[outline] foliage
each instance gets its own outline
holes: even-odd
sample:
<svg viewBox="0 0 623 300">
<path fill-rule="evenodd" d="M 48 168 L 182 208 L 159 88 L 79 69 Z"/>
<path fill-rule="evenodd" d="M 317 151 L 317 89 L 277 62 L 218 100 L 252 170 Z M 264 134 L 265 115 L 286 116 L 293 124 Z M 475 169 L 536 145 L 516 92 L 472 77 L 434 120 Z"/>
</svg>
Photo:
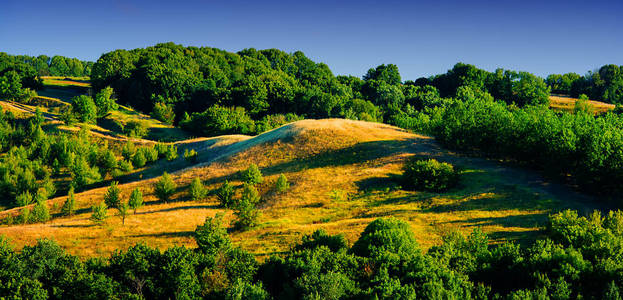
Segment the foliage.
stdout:
<svg viewBox="0 0 623 300">
<path fill-rule="evenodd" d="M 278 192 L 282 193 L 288 190 L 290 185 L 290 184 L 284 174 L 280 174 L 275 184 L 275 190 Z"/>
<path fill-rule="evenodd" d="M 154 118 L 165 123 L 166 124 L 172 124 L 175 119 L 175 113 L 171 104 L 169 104 L 160 101 L 155 103 L 151 114 Z"/>
<path fill-rule="evenodd" d="M 136 213 L 136 210 L 143 206 L 143 200 L 142 193 L 139 188 L 136 188 L 131 192 L 128 203 L 130 208 L 134 210 L 134 213 Z"/>
<path fill-rule="evenodd" d="M 70 187 L 67 197 L 67 198 L 63 205 L 61 209 L 61 214 L 65 216 L 70 216 L 74 214 L 76 205 L 75 201 L 74 188 Z"/>
<path fill-rule="evenodd" d="M 119 187 L 118 186 L 118 182 L 114 181 L 110 183 L 110 185 L 105 194 L 104 195 L 104 203 L 108 206 L 106 207 L 115 208 L 119 208 L 121 203 L 120 195 L 121 191 Z"/>
<path fill-rule="evenodd" d="M 260 202 L 261 198 L 256 188 L 251 184 L 246 183 L 244 187 L 241 198 L 233 204 L 234 213 L 237 218 L 235 225 L 238 229 L 247 230 L 251 228 L 256 226 L 259 218 L 259 212 L 256 208 L 256 205 Z"/>
<path fill-rule="evenodd" d="M 247 169 L 241 173 L 241 177 L 244 182 L 253 185 L 258 184 L 263 182 L 263 177 L 261 172 L 256 164 L 252 163 L 251 163 Z"/>
<path fill-rule="evenodd" d="M 131 120 L 127 122 L 127 123 L 124 127 L 124 132 L 127 136 L 137 138 L 142 138 L 148 135 L 149 133 L 149 124 L 144 120 Z"/>
<path fill-rule="evenodd" d="M 194 237 L 201 252 L 212 255 L 216 255 L 220 251 L 229 249 L 232 245 L 227 232 L 226 228 L 222 226 L 224 214 L 216 214 L 213 218 L 206 217 L 205 222 L 201 225 L 198 226 L 194 232 Z"/>
<path fill-rule="evenodd" d="M 84 95 L 80 95 L 72 98 L 72 111 L 77 117 L 80 122 L 91 123 L 95 122 L 98 113 L 98 109 L 95 103 L 91 97 Z"/>
<path fill-rule="evenodd" d="M 106 87 L 98 92 L 95 97 L 94 102 L 97 108 L 97 117 L 102 118 L 106 116 L 110 112 L 118 109 L 118 105 L 112 97 L 114 92 L 112 88 Z"/>
<path fill-rule="evenodd" d="M 412 188 L 418 190 L 438 191 L 443 191 L 453 187 L 457 184 L 459 175 L 452 164 L 441 162 L 434 159 L 428 159 L 428 160 L 416 158 L 406 163 L 403 168 L 403 181 L 406 187 Z"/>
<path fill-rule="evenodd" d="M 197 201 L 205 199 L 207 195 L 207 190 L 206 188 L 198 177 L 195 177 L 191 183 L 189 187 L 189 193 L 191 197 L 192 200 Z"/>
<path fill-rule="evenodd" d="M 91 221 L 97 224 L 102 224 L 107 218 L 107 211 L 108 207 L 107 207 L 105 202 L 103 201 L 99 203 L 99 204 L 92 207 L 92 213 L 90 217 Z"/>
<path fill-rule="evenodd" d="M 164 172 L 161 177 L 154 185 L 154 192 L 156 196 L 160 201 L 167 202 L 174 193 L 177 187 L 175 183 L 167 172 Z"/>
<path fill-rule="evenodd" d="M 216 191 L 216 195 L 222 207 L 229 208 L 233 207 L 234 201 L 234 195 L 235 191 L 233 185 L 232 185 L 226 180 Z"/>
<path fill-rule="evenodd" d="M 117 207 L 118 213 L 122 220 L 122 225 L 126 224 L 125 223 L 125 220 L 127 216 L 129 213 L 130 207 L 128 203 L 129 202 L 121 202 Z"/>
<path fill-rule="evenodd" d="M 190 151 L 187 149 L 186 148 L 183 155 L 184 157 L 187 161 L 195 163 L 197 160 L 197 158 L 198 154 L 196 150 L 192 149 Z"/>
<path fill-rule="evenodd" d="M 35 204 L 31 212 L 30 217 L 32 222 L 47 222 L 51 218 L 48 205 L 47 204 L 47 198 L 43 195 L 38 192 L 35 196 Z"/>
</svg>

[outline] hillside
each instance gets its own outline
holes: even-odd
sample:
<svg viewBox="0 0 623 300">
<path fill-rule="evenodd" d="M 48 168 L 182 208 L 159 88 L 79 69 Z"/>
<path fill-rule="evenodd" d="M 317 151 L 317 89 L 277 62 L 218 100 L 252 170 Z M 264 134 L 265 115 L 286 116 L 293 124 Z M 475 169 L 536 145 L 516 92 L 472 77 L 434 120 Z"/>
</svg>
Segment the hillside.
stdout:
<svg viewBox="0 0 623 300">
<path fill-rule="evenodd" d="M 573 112 L 576 103 L 578 99 L 563 95 L 551 95 L 549 99 L 550 99 L 550 108 L 557 110 L 565 111 L 569 112 Z M 604 113 L 611 110 L 615 108 L 614 104 L 607 103 L 599 101 L 589 100 L 588 103 L 593 107 L 596 114 Z"/>
<path fill-rule="evenodd" d="M 219 208 L 215 197 L 211 196 L 204 202 L 188 201 L 187 187 L 193 178 L 200 177 L 212 191 L 226 180 L 241 185 L 236 173 L 252 163 L 258 164 L 266 179 L 259 187 L 262 196 L 260 226 L 247 232 L 230 231 L 233 241 L 257 255 L 264 256 L 287 250 L 304 235 L 322 227 L 330 233 L 343 233 L 350 242 L 356 239 L 367 224 L 378 217 L 393 216 L 408 222 L 424 249 L 440 242 L 443 235 L 455 230 L 467 233 L 478 227 L 489 234 L 494 241 L 532 239 L 551 213 L 567 208 L 588 212 L 595 208 L 588 197 L 575 193 L 565 186 L 546 182 L 533 172 L 504 166 L 494 161 L 462 156 L 442 149 L 432 138 L 415 134 L 384 124 L 338 119 L 297 121 L 257 136 L 229 136 L 191 141 L 199 152 L 198 164 L 173 173 L 178 189 L 171 203 L 157 203 L 151 186 L 156 179 L 141 180 L 120 185 L 124 200 L 135 187 L 142 188 L 147 205 L 127 218 L 124 227 L 113 209 L 109 210 L 110 217 L 104 226 L 95 226 L 89 219 L 91 206 L 101 201 L 106 188 L 92 189 L 76 195 L 79 210 L 76 216 L 65 218 L 58 217 L 45 224 L 16 225 L 0 227 L 0 235 L 7 235 L 18 247 L 35 243 L 38 238 L 51 237 L 71 253 L 83 256 L 108 255 L 116 249 L 124 249 L 138 242 L 164 249 L 172 245 L 194 246 L 192 232 L 206 217 L 225 211 L 227 222 L 233 219 L 231 211 Z M 403 161 L 413 155 L 423 155 L 451 162 L 463 169 L 460 186 L 443 194 L 403 191 L 393 178 L 399 174 Z M 275 181 L 281 172 L 291 181 L 291 188 L 283 195 L 271 191 Z M 53 212 L 58 212 L 65 197 L 48 200 Z M 0 217 L 16 213 L 15 209 L 3 212 Z"/>
</svg>

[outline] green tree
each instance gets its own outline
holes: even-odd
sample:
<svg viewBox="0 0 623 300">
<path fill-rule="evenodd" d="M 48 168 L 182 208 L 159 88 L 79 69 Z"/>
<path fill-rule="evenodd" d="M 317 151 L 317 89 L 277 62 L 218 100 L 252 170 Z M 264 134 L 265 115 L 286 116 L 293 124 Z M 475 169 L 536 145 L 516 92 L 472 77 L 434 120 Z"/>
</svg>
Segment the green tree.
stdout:
<svg viewBox="0 0 623 300">
<path fill-rule="evenodd" d="M 205 187 L 201 181 L 197 176 L 196 178 L 194 178 L 189 187 L 189 193 L 191 197 L 192 200 L 197 201 L 202 200 L 206 197 L 207 193 L 207 191 Z"/>
<path fill-rule="evenodd" d="M 97 107 L 95 103 L 91 97 L 84 95 L 80 95 L 72 98 L 72 111 L 78 118 L 80 122 L 88 123 L 92 123 L 96 120 L 97 114 Z"/>
<path fill-rule="evenodd" d="M 175 115 L 173 107 L 171 104 L 167 104 L 163 102 L 156 102 L 154 105 L 151 116 L 156 119 L 165 123 L 166 124 L 172 124 L 175 119 Z"/>
<path fill-rule="evenodd" d="M 119 187 L 118 186 L 118 182 L 115 181 L 111 182 L 111 183 L 104 196 L 104 203 L 108 206 L 106 207 L 115 208 L 119 208 L 121 203 L 120 195 L 121 191 Z"/>
<path fill-rule="evenodd" d="M 125 220 L 127 216 L 129 213 L 130 208 L 128 202 L 121 202 L 117 208 L 119 216 L 121 217 L 122 221 L 122 225 L 125 225 Z"/>
<path fill-rule="evenodd" d="M 61 214 L 65 216 L 70 216 L 74 214 L 75 210 L 75 201 L 74 188 L 70 187 L 67 198 L 63 205 L 61 209 Z"/>
<path fill-rule="evenodd" d="M 219 251 L 227 250 L 232 247 L 231 241 L 227 233 L 227 229 L 222 224 L 224 215 L 221 213 L 217 213 L 213 218 L 207 217 L 202 225 L 199 225 L 194 232 L 194 237 L 200 251 L 211 256 L 216 255 Z"/>
<path fill-rule="evenodd" d="M 143 200 L 142 193 L 139 188 L 135 188 L 132 192 L 130 196 L 128 204 L 133 209 L 135 214 L 137 209 L 143 206 Z"/>
<path fill-rule="evenodd" d="M 91 221 L 97 224 L 101 224 L 106 220 L 107 216 L 107 211 L 108 207 L 106 205 L 104 201 L 103 201 L 98 205 L 96 205 L 92 207 L 92 213 L 90 217 Z"/>
<path fill-rule="evenodd" d="M 27 190 L 16 197 L 16 202 L 17 206 L 26 206 L 32 203 L 33 203 L 33 197 L 31 193 Z"/>
<path fill-rule="evenodd" d="M 233 198 L 235 191 L 233 185 L 232 185 L 226 180 L 221 187 L 218 188 L 216 192 L 217 197 L 222 207 L 229 208 L 233 205 Z"/>
<path fill-rule="evenodd" d="M 95 104 L 97 108 L 97 117 L 102 118 L 106 116 L 110 112 L 118 109 L 118 106 L 113 97 L 112 99 L 113 92 L 113 88 L 107 87 L 98 92 L 95 97 Z"/>
<path fill-rule="evenodd" d="M 249 165 L 248 169 L 242 172 L 241 176 L 243 181 L 249 184 L 255 185 L 263 182 L 263 177 L 261 172 L 256 164 L 253 163 Z"/>
<path fill-rule="evenodd" d="M 36 203 L 34 206 L 32 210 L 31 219 L 32 217 L 33 222 L 46 222 L 51 219 L 50 218 L 49 208 L 45 196 L 39 193 L 35 194 L 35 199 Z"/>
<path fill-rule="evenodd" d="M 143 153 L 143 151 L 138 151 L 133 155 L 132 160 L 132 165 L 137 168 L 141 168 L 141 167 L 145 166 L 147 160 L 146 159 Z"/>
<path fill-rule="evenodd" d="M 164 201 L 162 202 L 167 202 L 174 193 L 177 187 L 175 183 L 167 172 L 164 172 L 160 179 L 154 184 L 154 192 L 159 200 Z"/>
<path fill-rule="evenodd" d="M 241 230 L 247 230 L 256 226 L 259 218 L 259 212 L 256 208 L 254 203 L 248 198 L 243 196 L 238 202 L 234 208 L 234 215 L 236 215 L 237 219 L 235 227 Z"/>
<path fill-rule="evenodd" d="M 285 175 L 284 174 L 280 174 L 275 184 L 275 190 L 278 192 L 282 193 L 288 190 L 290 185 Z"/>
</svg>

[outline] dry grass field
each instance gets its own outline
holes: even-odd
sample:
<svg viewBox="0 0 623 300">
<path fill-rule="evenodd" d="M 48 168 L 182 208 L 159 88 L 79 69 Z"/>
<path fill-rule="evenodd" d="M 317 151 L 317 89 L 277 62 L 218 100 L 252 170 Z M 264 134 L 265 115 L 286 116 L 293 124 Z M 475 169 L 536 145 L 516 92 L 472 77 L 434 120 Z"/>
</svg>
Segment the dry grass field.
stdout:
<svg viewBox="0 0 623 300">
<path fill-rule="evenodd" d="M 57 217 L 45 224 L 13 225 L 0 227 L 0 235 L 6 235 L 19 247 L 35 243 L 38 238 L 52 238 L 71 253 L 87 257 L 108 255 L 116 249 L 124 249 L 136 243 L 142 243 L 161 248 L 177 245 L 195 246 L 192 236 L 194 229 L 208 217 L 224 211 L 226 222 L 234 222 L 232 211 L 219 208 L 215 196 L 209 196 L 205 201 L 197 202 L 189 200 L 187 188 L 193 178 L 198 177 L 213 191 L 228 179 L 238 186 L 242 184 L 237 174 L 251 163 L 257 163 L 266 178 L 258 187 L 262 195 L 260 225 L 246 232 L 230 231 L 233 242 L 262 257 L 286 251 L 304 235 L 321 228 L 331 233 L 343 233 L 350 242 L 354 241 L 369 222 L 379 217 L 392 216 L 408 221 L 424 249 L 439 243 L 444 235 L 456 230 L 467 233 L 478 226 L 496 242 L 507 240 L 526 241 L 534 238 L 550 213 L 569 207 L 587 213 L 594 209 L 589 198 L 558 184 L 546 182 L 534 172 L 505 166 L 495 161 L 461 156 L 442 149 L 429 137 L 413 134 L 391 126 L 375 123 L 337 119 L 308 120 L 292 123 L 254 137 L 232 136 L 192 140 L 185 143 L 200 151 L 198 164 L 179 169 L 172 175 L 179 188 L 170 203 L 157 202 L 151 186 L 158 178 L 132 181 L 121 185 L 123 199 L 127 200 L 132 189 L 141 188 L 147 205 L 127 218 L 124 226 L 113 208 L 108 211 L 109 217 L 104 225 L 94 225 L 89 219 L 91 206 L 102 201 L 106 187 L 90 190 L 77 194 L 78 213 L 71 217 Z M 415 154 L 450 162 L 462 169 L 460 186 L 445 193 L 404 191 L 395 177 L 400 175 L 402 163 Z M 273 191 L 274 182 L 282 172 L 292 184 L 287 192 L 280 194 Z M 58 213 L 65 197 L 48 200 L 52 213 Z M 19 209 L 0 212 L 0 218 L 18 213 Z"/>
<path fill-rule="evenodd" d="M 563 111 L 573 112 L 577 98 L 572 98 L 568 96 L 560 95 L 551 95 L 550 98 L 550 108 Z M 593 106 L 596 114 L 604 113 L 615 108 L 615 105 L 598 101 L 589 100 L 589 104 Z"/>
</svg>

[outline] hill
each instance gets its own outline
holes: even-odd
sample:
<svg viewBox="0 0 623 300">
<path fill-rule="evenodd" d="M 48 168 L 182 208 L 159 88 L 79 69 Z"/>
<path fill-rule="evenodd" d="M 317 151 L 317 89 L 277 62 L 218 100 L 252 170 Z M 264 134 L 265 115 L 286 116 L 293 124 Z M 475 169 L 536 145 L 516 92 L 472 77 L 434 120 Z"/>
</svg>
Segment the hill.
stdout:
<svg viewBox="0 0 623 300">
<path fill-rule="evenodd" d="M 549 99 L 550 99 L 550 108 L 557 110 L 565 111 L 569 112 L 573 112 L 576 103 L 579 99 L 568 96 L 562 95 L 551 95 Z M 615 108 L 614 104 L 607 103 L 599 101 L 589 100 L 588 103 L 593 107 L 596 114 L 604 113 L 611 110 Z"/>
<path fill-rule="evenodd" d="M 589 197 L 575 193 L 567 187 L 545 181 L 534 172 L 502 165 L 498 162 L 479 158 L 471 158 L 444 150 L 430 137 L 409 133 L 401 129 L 384 124 L 338 119 L 298 121 L 254 137 L 236 135 L 186 141 L 199 151 L 198 164 L 173 173 L 178 188 L 171 203 L 156 202 L 152 185 L 158 178 L 140 180 L 120 185 L 123 199 L 127 199 L 131 190 L 137 187 L 143 191 L 147 206 L 127 218 L 124 227 L 118 217 L 110 217 L 104 226 L 96 226 L 88 220 L 91 206 L 101 201 L 106 188 L 97 188 L 77 194 L 78 212 L 75 216 L 55 219 L 45 224 L 16 225 L 0 227 L 0 235 L 6 235 L 19 247 L 35 243 L 38 238 L 51 237 L 71 253 L 83 256 L 108 255 L 116 249 L 124 249 L 138 242 L 164 249 L 172 245 L 195 245 L 191 233 L 206 217 L 225 211 L 225 221 L 233 221 L 232 211 L 219 208 L 215 197 L 211 196 L 204 202 L 190 201 L 186 190 L 192 179 L 198 177 L 213 191 L 227 179 L 237 186 L 242 185 L 237 174 L 251 163 L 257 163 L 266 178 L 258 187 L 262 196 L 260 226 L 247 232 L 230 231 L 233 241 L 255 254 L 263 256 L 286 251 L 305 234 L 321 228 L 331 233 L 343 233 L 350 242 L 356 239 L 367 224 L 378 217 L 393 216 L 408 222 L 424 249 L 439 243 L 443 235 L 456 230 L 466 233 L 479 226 L 497 242 L 508 240 L 532 240 L 551 213 L 567 208 L 588 212 L 596 208 Z M 403 191 L 395 179 L 404 161 L 414 155 L 422 155 L 453 163 L 463 169 L 460 186 L 445 193 Z M 291 181 L 291 187 L 284 195 L 272 192 L 274 183 L 281 172 Z M 54 214 L 58 212 L 65 197 L 48 200 Z M 1 217 L 16 213 L 17 209 L 1 212 Z M 108 213 L 112 216 L 117 212 L 111 209 Z"/>
</svg>

